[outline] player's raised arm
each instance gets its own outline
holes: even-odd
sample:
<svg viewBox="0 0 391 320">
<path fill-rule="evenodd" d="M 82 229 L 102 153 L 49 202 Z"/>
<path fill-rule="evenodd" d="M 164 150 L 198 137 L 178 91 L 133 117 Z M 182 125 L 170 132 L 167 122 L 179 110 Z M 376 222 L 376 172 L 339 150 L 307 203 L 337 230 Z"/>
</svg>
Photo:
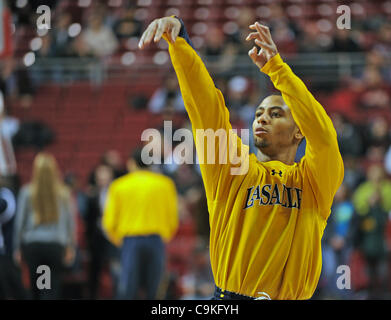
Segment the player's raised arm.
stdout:
<svg viewBox="0 0 391 320">
<path fill-rule="evenodd" d="M 217 89 L 202 60 L 193 48 L 183 22 L 179 18 L 173 17 L 165 17 L 163 18 L 154 20 L 147 28 L 140 39 L 139 48 L 142 49 L 153 42 L 158 42 L 162 37 L 169 43 L 169 52 L 173 66 L 177 76 L 180 88 L 189 117 L 192 124 L 194 138 L 198 137 L 197 131 L 203 130 L 224 131 L 228 137 L 232 128 L 229 119 L 229 112 L 225 105 L 224 99 L 222 93 Z M 215 197 L 218 183 L 224 184 L 221 179 L 227 175 L 221 174 L 224 166 L 219 163 L 220 154 L 215 153 L 215 164 L 211 164 L 201 165 L 201 170 L 203 174 L 206 190 L 213 199 Z M 207 143 L 203 143 L 200 148 L 200 139 L 196 139 L 196 145 L 199 157 L 202 149 L 205 162 L 208 154 Z M 214 141 L 214 150 L 219 150 L 219 140 Z M 241 140 L 236 136 L 238 142 L 236 147 L 241 148 Z M 220 153 L 226 158 L 227 154 L 227 149 Z"/>
<path fill-rule="evenodd" d="M 142 49 L 154 42 L 158 42 L 162 37 L 169 43 L 169 51 L 173 66 L 177 75 L 182 94 L 193 128 L 198 128 L 205 129 L 210 128 L 214 129 L 225 128 L 229 125 L 229 115 L 224 102 L 221 92 L 217 89 L 204 64 L 193 48 L 183 23 L 181 20 L 175 17 L 164 17 L 153 21 L 147 28 L 140 39 L 139 48 Z"/>
<path fill-rule="evenodd" d="M 305 136 L 307 142 L 305 162 L 308 165 L 311 184 L 317 191 L 319 196 L 318 200 L 327 206 L 332 202 L 335 193 L 343 178 L 343 162 L 338 148 L 337 135 L 331 120 L 322 106 L 313 96 L 306 87 L 304 83 L 296 76 L 288 65 L 284 63 L 270 34 L 269 28 L 258 23 L 255 23 L 249 27 L 254 31 L 248 35 L 247 40 L 254 40 L 255 44 L 260 48 L 259 52 L 255 45 L 249 52 L 250 57 L 260 70 L 269 76 L 276 89 L 280 91 L 284 100 L 290 109 L 293 117 L 302 134 Z M 326 212 L 324 216 L 329 215 Z"/>
</svg>

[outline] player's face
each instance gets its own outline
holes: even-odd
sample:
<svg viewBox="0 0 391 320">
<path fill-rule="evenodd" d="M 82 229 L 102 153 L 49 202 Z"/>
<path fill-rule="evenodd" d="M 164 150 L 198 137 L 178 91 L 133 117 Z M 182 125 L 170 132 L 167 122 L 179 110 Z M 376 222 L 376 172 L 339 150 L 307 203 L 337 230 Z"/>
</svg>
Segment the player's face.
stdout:
<svg viewBox="0 0 391 320">
<path fill-rule="evenodd" d="M 270 155 L 275 154 L 282 148 L 291 147 L 298 142 L 295 136 L 299 131 L 295 123 L 291 113 L 288 107 L 281 96 L 273 95 L 264 99 L 257 108 L 255 114 L 255 118 L 253 124 L 254 144 L 262 153 Z"/>
</svg>

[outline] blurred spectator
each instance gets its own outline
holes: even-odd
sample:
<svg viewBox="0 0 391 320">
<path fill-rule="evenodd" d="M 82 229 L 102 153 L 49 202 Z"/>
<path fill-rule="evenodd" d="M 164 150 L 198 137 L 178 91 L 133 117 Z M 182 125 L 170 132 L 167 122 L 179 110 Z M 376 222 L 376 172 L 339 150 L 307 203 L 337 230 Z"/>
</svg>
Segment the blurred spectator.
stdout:
<svg viewBox="0 0 391 320">
<path fill-rule="evenodd" d="M 378 50 L 383 53 L 383 54 L 389 58 L 391 57 L 391 22 L 387 22 L 387 23 L 382 24 L 380 28 L 377 33 L 378 38 L 376 43 L 373 47 Z"/>
<path fill-rule="evenodd" d="M 362 111 L 358 107 L 358 101 L 360 92 L 363 87 L 362 82 L 358 76 L 354 77 L 349 75 L 349 76 L 343 76 L 336 87 L 328 93 L 326 107 L 326 111 L 332 113 L 337 113 L 341 114 L 345 117 L 350 121 L 355 121 L 361 114 L 362 116 Z M 360 74 L 362 71 L 360 69 Z"/>
<path fill-rule="evenodd" d="M 52 155 L 45 153 L 39 153 L 34 160 L 32 178 L 31 183 L 23 187 L 18 198 L 16 219 L 15 223 L 14 254 L 15 259 L 20 265 L 22 256 L 29 269 L 31 290 L 34 299 L 61 299 L 62 274 L 65 265 L 69 265 L 73 261 L 75 252 L 75 237 L 74 214 L 68 188 L 62 183 L 56 160 Z M 36 286 L 39 275 L 36 269 L 41 265 L 46 265 L 50 268 L 51 290 L 41 290 Z"/>
<path fill-rule="evenodd" d="M 102 155 L 101 163 L 106 165 L 112 168 L 114 176 L 112 177 L 115 179 L 120 177 L 126 174 L 127 172 L 120 153 L 118 150 L 113 149 L 105 152 L 103 156 Z"/>
<path fill-rule="evenodd" d="M 251 91 L 251 87 L 249 79 L 243 76 L 238 75 L 231 78 L 228 83 L 228 87 L 226 100 L 226 104 L 229 109 L 230 113 L 231 122 L 236 123 L 241 120 L 239 115 L 244 112 L 242 108 L 247 105 Z"/>
<path fill-rule="evenodd" d="M 192 259 L 190 271 L 184 275 L 181 280 L 182 284 L 182 289 L 184 292 L 181 298 L 183 300 L 209 300 L 213 293 L 215 288 L 213 276 L 210 264 L 209 251 L 205 244 L 201 242 L 194 250 L 191 255 Z"/>
<path fill-rule="evenodd" d="M 69 171 L 64 177 L 64 181 L 65 185 L 69 188 L 72 202 L 75 209 L 75 220 L 76 242 L 77 244 L 75 261 L 72 272 L 82 272 L 83 266 L 82 267 L 83 259 L 83 252 L 86 246 L 85 231 L 85 226 L 84 219 L 86 215 L 87 207 L 87 195 L 80 184 L 80 181 L 78 175 Z"/>
<path fill-rule="evenodd" d="M 385 151 L 384 147 L 375 145 L 371 145 L 367 148 L 365 160 L 363 160 L 364 166 L 365 164 L 366 163 L 382 163 L 384 159 L 385 155 Z"/>
<path fill-rule="evenodd" d="M 174 74 L 170 73 L 165 78 L 163 81 L 163 85 L 156 90 L 153 94 L 148 103 L 148 109 L 153 113 L 159 113 L 163 112 L 164 108 L 168 106 L 172 105 L 177 112 L 184 112 L 185 108 L 182 96 L 179 87 L 178 80 Z"/>
<path fill-rule="evenodd" d="M 258 106 L 260 102 L 259 97 L 264 95 L 260 92 L 257 87 L 257 91 L 250 87 L 248 94 L 248 98 L 246 102 L 240 109 L 238 112 L 239 114 L 239 118 L 240 118 L 242 122 L 243 120 L 244 128 L 248 128 L 252 126 L 252 122 L 254 121 L 256 107 Z"/>
<path fill-rule="evenodd" d="M 205 58 L 206 64 L 210 67 L 213 72 L 217 74 L 225 72 L 232 68 L 234 61 L 236 57 L 236 48 L 232 43 L 228 42 L 222 29 L 218 26 L 210 26 L 205 36 L 205 43 L 203 47 L 202 53 Z"/>
<path fill-rule="evenodd" d="M 68 12 L 61 12 L 55 20 L 55 25 L 52 31 L 48 33 L 51 37 L 51 46 L 50 51 L 52 56 L 59 57 L 65 57 L 69 55 L 71 38 L 70 38 L 68 30 L 70 25 L 72 21 L 72 15 Z"/>
<path fill-rule="evenodd" d="M 116 36 L 119 40 L 126 39 L 133 37 L 140 37 L 142 33 L 143 29 L 143 23 L 139 20 L 137 18 L 135 14 L 136 9 L 134 6 L 130 6 L 125 9 L 121 11 L 121 15 L 119 19 L 115 23 L 113 28 Z"/>
<path fill-rule="evenodd" d="M 338 137 L 339 148 L 342 156 L 350 156 L 357 157 L 362 155 L 363 150 L 362 139 L 360 133 L 357 129 L 354 124 L 350 123 L 344 115 L 337 113 L 333 113 L 331 116 L 332 121 L 337 133 Z"/>
<path fill-rule="evenodd" d="M 94 57 L 94 54 L 92 50 L 89 46 L 84 40 L 83 34 L 79 34 L 71 43 L 70 50 L 70 56 L 76 58 L 90 58 Z"/>
<path fill-rule="evenodd" d="M 344 161 L 344 182 L 350 190 L 355 190 L 359 184 L 361 184 L 365 179 L 365 174 L 363 169 L 362 169 L 360 165 L 359 158 L 347 155 L 343 157 Z"/>
<path fill-rule="evenodd" d="M 95 171 L 95 175 L 96 185 L 89 190 L 88 195 L 87 209 L 85 217 L 86 227 L 86 235 L 89 255 L 88 290 L 88 299 L 95 299 L 99 298 L 100 280 L 105 266 L 113 267 L 117 254 L 117 250 L 107 239 L 102 228 L 102 218 L 107 196 L 107 193 L 109 186 L 113 180 L 113 169 L 105 164 L 100 164 Z M 113 272 L 112 282 L 115 293 L 116 283 L 115 273 Z"/>
<path fill-rule="evenodd" d="M 9 92 L 3 85 L 10 81 L 11 75 L 14 69 L 15 64 L 14 59 L 15 44 L 14 43 L 13 18 L 9 9 L 9 6 L 6 1 L 2 0 L 0 2 L 1 27 L 0 32 L 1 39 L 0 52 L 0 90 L 5 94 Z"/>
<path fill-rule="evenodd" d="M 3 93 L 0 90 L 0 176 L 15 176 L 17 172 L 17 165 L 14 152 L 14 148 L 12 140 L 17 133 L 20 127 L 19 120 L 12 116 L 7 115 L 5 106 Z"/>
<path fill-rule="evenodd" d="M 46 123 L 39 121 L 27 121 L 21 123 L 18 131 L 14 137 L 13 141 L 15 148 L 32 147 L 41 150 L 45 147 L 53 142 L 55 135 L 53 131 Z"/>
<path fill-rule="evenodd" d="M 353 201 L 357 215 L 357 223 L 358 227 L 355 242 L 359 249 L 364 255 L 368 269 L 369 281 L 369 299 L 378 299 L 383 297 L 384 286 L 387 282 L 385 272 L 386 256 L 387 250 L 385 238 L 385 228 L 387 221 L 388 213 L 391 209 L 391 182 L 384 177 L 384 171 L 381 165 L 374 164 L 368 168 L 367 177 L 368 181 L 364 182 L 358 187 L 353 196 Z"/>
<path fill-rule="evenodd" d="M 250 32 L 249 25 L 253 24 L 257 20 L 255 12 L 252 8 L 248 7 L 241 7 L 236 20 L 236 23 L 238 27 L 237 31 L 230 35 L 228 40 L 232 44 L 235 51 L 238 56 L 243 55 L 248 56 L 248 51 L 252 48 L 253 44 L 249 41 L 245 40 Z"/>
<path fill-rule="evenodd" d="M 322 248 L 323 262 L 322 273 L 320 282 L 322 285 L 322 297 L 327 299 L 348 298 L 346 290 L 339 290 L 336 285 L 337 283 L 337 268 L 341 265 L 348 265 L 349 261 L 349 256 L 351 252 L 352 248 L 351 222 L 354 212 L 354 208 L 350 198 L 350 191 L 344 182 L 340 187 L 335 196 L 331 210 L 331 214 L 326 227 L 322 241 Z"/>
<path fill-rule="evenodd" d="M 366 53 L 366 66 L 370 68 L 374 68 L 378 70 L 379 70 L 380 73 L 383 80 L 384 79 L 389 85 L 391 82 L 391 67 L 387 61 L 387 56 L 382 52 L 378 49 L 372 49 Z"/>
<path fill-rule="evenodd" d="M 65 175 L 64 180 L 65 184 L 67 185 L 75 199 L 77 209 L 81 217 L 84 218 L 86 214 L 87 206 L 87 196 L 82 187 L 79 176 L 75 173 L 71 172 L 69 172 Z"/>
<path fill-rule="evenodd" d="M 11 220 L 15 213 L 16 204 L 14 195 L 13 194 L 10 190 L 1 186 L 0 191 L 0 253 L 2 256 L 5 252 L 5 247 L 4 240 L 2 232 L 2 227 L 7 221 Z"/>
<path fill-rule="evenodd" d="M 50 57 L 52 56 L 52 52 L 51 48 L 55 45 L 52 44 L 53 42 L 52 38 L 48 32 L 47 34 L 41 37 L 40 39 L 42 40 L 40 48 L 36 51 L 36 54 L 38 58 L 45 58 Z"/>
<path fill-rule="evenodd" d="M 352 31 L 348 29 L 342 29 L 336 28 L 336 31 L 334 36 L 333 37 L 332 42 L 329 48 L 330 53 L 331 52 L 360 52 L 364 49 L 362 48 L 361 48 L 359 43 L 355 40 L 352 34 Z"/>
<path fill-rule="evenodd" d="M 118 42 L 113 32 L 109 27 L 105 26 L 103 22 L 104 18 L 101 14 L 97 13 L 91 13 L 88 19 L 88 25 L 86 29 L 83 33 L 83 39 L 89 48 L 89 50 L 94 56 L 101 57 L 105 57 L 110 55 L 114 53 L 118 46 Z"/>
<path fill-rule="evenodd" d="M 16 99 L 18 99 L 21 107 L 25 109 L 29 109 L 32 104 L 35 91 L 35 87 L 37 86 L 37 83 L 34 83 L 29 70 L 25 67 L 21 66 L 15 70 L 14 75 L 16 83 L 15 91 L 11 94 L 15 94 Z"/>
<path fill-rule="evenodd" d="M 362 109 L 367 110 L 374 108 L 384 109 L 389 108 L 391 101 L 391 93 L 390 88 L 385 82 L 378 68 L 373 66 L 369 66 L 364 69 L 364 72 L 362 78 L 361 89 L 359 93 L 358 100 L 359 105 Z"/>
<path fill-rule="evenodd" d="M 388 175 L 391 175 L 391 145 L 390 145 L 387 150 L 386 155 L 385 153 L 384 164 L 385 170 Z"/>
<path fill-rule="evenodd" d="M 97 15 L 102 17 L 103 24 L 111 29 L 112 29 L 115 22 L 118 19 L 114 11 L 109 8 L 107 1 L 92 1 L 90 6 L 86 12 L 87 15 Z"/>
<path fill-rule="evenodd" d="M 295 34 L 288 23 L 284 21 L 280 21 L 276 20 L 271 27 L 271 32 L 273 32 L 273 41 L 278 44 L 278 49 L 281 54 L 292 54 L 297 52 L 297 47 L 298 47 Z"/>
<path fill-rule="evenodd" d="M 7 242 L 6 231 L 6 227 L 12 222 L 16 209 L 16 201 L 14 193 L 4 184 L 2 179 L 0 183 L 0 271 L 0 300 L 9 299 L 14 299 L 21 300 L 27 298 L 21 279 L 21 273 L 19 268 L 14 263 L 12 256 L 12 246 L 9 240 Z"/>
<path fill-rule="evenodd" d="M 47 78 L 51 79 L 57 77 L 59 73 L 61 74 L 63 68 L 59 65 L 60 72 L 57 70 L 53 70 L 49 69 L 46 73 L 42 71 L 42 67 L 47 64 L 47 58 L 53 58 L 53 53 L 52 49 L 53 45 L 52 40 L 50 33 L 47 33 L 41 37 L 40 36 L 41 41 L 41 45 L 35 53 L 36 54 L 37 62 L 32 67 L 28 69 L 29 74 L 32 80 L 34 86 L 37 88 L 41 85 L 47 81 Z M 55 80 L 64 80 L 60 77 Z"/>
<path fill-rule="evenodd" d="M 390 132 L 388 123 L 386 119 L 382 117 L 377 117 L 368 123 L 366 130 L 365 139 L 365 144 L 367 147 L 366 152 L 367 158 L 374 158 L 374 148 L 380 148 L 380 156 L 383 160 L 385 153 L 391 142 Z"/>
<path fill-rule="evenodd" d="M 97 168 L 101 165 L 105 165 L 110 167 L 113 171 L 113 179 L 119 178 L 127 173 L 127 171 L 123 163 L 121 155 L 119 151 L 114 149 L 110 150 L 108 150 L 103 154 L 97 167 L 92 170 L 89 175 L 88 180 L 89 185 L 94 186 L 96 185 L 96 174 L 95 172 Z"/>
<path fill-rule="evenodd" d="M 381 164 L 373 164 L 368 167 L 367 174 L 367 181 L 360 184 L 353 195 L 353 199 L 355 207 L 357 211 L 360 215 L 364 215 L 368 212 L 369 208 L 369 201 L 376 192 L 380 192 L 380 203 L 383 210 L 387 212 L 391 210 L 391 182 L 386 178 L 384 174 L 384 170 Z"/>
<path fill-rule="evenodd" d="M 270 15 L 268 19 L 268 24 L 273 35 L 274 42 L 278 44 L 279 51 L 283 54 L 295 53 L 297 50 L 297 44 L 296 37 L 298 33 L 298 29 L 295 23 L 290 19 L 288 17 L 284 9 L 280 3 L 270 3 L 269 7 L 270 11 Z"/>
<path fill-rule="evenodd" d="M 326 44 L 322 42 L 322 38 L 318 36 L 320 32 L 316 22 L 308 21 L 304 23 L 301 36 L 298 41 L 298 49 L 300 53 L 314 53 L 325 52 L 329 44 L 327 42 Z"/>
<path fill-rule="evenodd" d="M 132 155 L 128 162 L 129 174 L 114 181 L 109 188 L 107 201 L 103 218 L 103 227 L 112 243 L 121 247 L 121 272 L 119 280 L 118 293 L 118 299 L 156 299 L 157 290 L 165 267 L 165 245 L 174 235 L 178 226 L 177 197 L 175 185 L 171 179 L 160 174 L 151 172 L 144 163 L 141 154 L 141 149 L 137 149 Z"/>
<path fill-rule="evenodd" d="M 184 164 L 180 165 L 179 165 L 177 170 L 173 176 L 174 181 L 175 180 L 177 187 L 178 193 L 182 195 L 186 195 L 190 190 L 194 190 L 194 188 L 199 188 L 197 187 L 201 185 L 201 177 L 197 174 L 192 165 Z"/>
</svg>

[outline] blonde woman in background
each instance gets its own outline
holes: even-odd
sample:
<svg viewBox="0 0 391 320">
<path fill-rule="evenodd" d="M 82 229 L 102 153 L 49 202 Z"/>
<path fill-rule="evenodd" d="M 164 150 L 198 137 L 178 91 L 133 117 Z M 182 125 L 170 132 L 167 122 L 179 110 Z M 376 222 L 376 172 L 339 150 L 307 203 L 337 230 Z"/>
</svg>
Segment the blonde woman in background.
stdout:
<svg viewBox="0 0 391 320">
<path fill-rule="evenodd" d="M 30 275 L 30 283 L 33 299 L 61 299 L 62 273 L 65 265 L 71 264 L 74 258 L 75 234 L 74 212 L 69 191 L 62 182 L 55 158 L 47 153 L 39 153 L 34 160 L 32 179 L 31 183 L 23 187 L 19 195 L 15 225 L 14 254 L 16 262 L 20 263 L 22 256 L 28 267 Z M 50 267 L 50 283 L 45 282 L 51 289 L 42 289 L 37 280 L 44 273 L 38 273 L 37 269 L 41 264 Z"/>
</svg>

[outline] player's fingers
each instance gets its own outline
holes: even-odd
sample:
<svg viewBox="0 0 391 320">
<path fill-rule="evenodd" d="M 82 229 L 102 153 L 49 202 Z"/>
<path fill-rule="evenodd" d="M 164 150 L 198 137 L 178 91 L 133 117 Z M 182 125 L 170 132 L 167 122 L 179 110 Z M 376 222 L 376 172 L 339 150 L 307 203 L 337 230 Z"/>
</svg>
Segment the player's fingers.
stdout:
<svg viewBox="0 0 391 320">
<path fill-rule="evenodd" d="M 180 27 L 174 26 L 172 29 L 171 34 L 171 38 L 173 43 L 175 43 L 176 39 L 178 36 L 180 31 Z"/>
<path fill-rule="evenodd" d="M 145 41 L 145 39 L 150 30 L 153 23 L 154 22 L 152 22 L 143 33 L 140 39 L 139 43 L 139 47 L 141 48 Z"/>
<path fill-rule="evenodd" d="M 142 34 L 142 35 L 139 41 L 138 46 L 141 50 L 142 49 L 144 44 L 144 40 L 147 30 Z"/>
<path fill-rule="evenodd" d="M 144 40 L 145 43 L 148 44 L 151 42 L 156 32 L 156 31 L 158 24 L 158 20 L 156 20 L 150 27 L 150 28 Z"/>
<path fill-rule="evenodd" d="M 158 22 L 157 20 L 156 20 L 152 22 L 146 31 L 145 36 L 143 40 L 144 45 L 147 44 L 149 44 L 152 40 L 153 37 L 155 33 L 157 28 Z"/>
<path fill-rule="evenodd" d="M 255 26 L 256 30 L 263 36 L 263 40 L 268 43 L 271 44 L 272 38 L 271 40 L 271 35 L 268 27 L 260 24 L 257 22 L 256 21 Z"/>
<path fill-rule="evenodd" d="M 257 39 L 256 38 L 255 42 L 258 46 L 266 51 L 267 51 L 271 53 L 273 50 L 273 46 L 270 45 L 264 42 Z"/>
<path fill-rule="evenodd" d="M 158 42 L 161 38 L 163 34 L 166 30 L 167 24 L 167 22 L 162 19 L 159 19 L 157 29 L 155 33 L 154 42 Z"/>
<path fill-rule="evenodd" d="M 139 42 L 139 47 L 140 49 L 144 48 L 144 46 L 150 42 L 153 34 L 157 26 L 157 22 L 155 19 L 147 28 L 143 34 Z"/>
<path fill-rule="evenodd" d="M 248 54 L 253 61 L 255 62 L 257 57 L 257 48 L 254 46 L 248 53 Z"/>
<path fill-rule="evenodd" d="M 270 28 L 267 26 L 260 24 L 259 24 L 262 29 L 265 30 L 265 31 L 270 38 L 271 40 L 271 35 Z"/>
<path fill-rule="evenodd" d="M 257 22 L 249 26 L 250 29 L 257 31 L 264 40 L 266 42 L 271 42 L 271 38 L 270 31 L 268 27 Z"/>
<path fill-rule="evenodd" d="M 267 30 L 268 28 L 267 26 L 262 24 L 258 22 L 256 22 L 254 23 L 248 27 L 253 30 L 257 30 L 257 26 L 264 30 Z"/>
<path fill-rule="evenodd" d="M 259 32 L 259 31 L 256 26 L 256 24 L 252 24 L 254 25 L 250 25 L 249 28 L 256 31 L 255 33 L 259 35 L 260 40 L 262 40 L 266 42 L 268 42 L 268 40 L 267 40 L 265 35 L 264 32 Z"/>
<path fill-rule="evenodd" d="M 247 36 L 245 40 L 248 41 L 254 39 L 260 39 L 260 34 L 259 36 L 258 32 L 253 32 L 251 33 Z"/>
</svg>

